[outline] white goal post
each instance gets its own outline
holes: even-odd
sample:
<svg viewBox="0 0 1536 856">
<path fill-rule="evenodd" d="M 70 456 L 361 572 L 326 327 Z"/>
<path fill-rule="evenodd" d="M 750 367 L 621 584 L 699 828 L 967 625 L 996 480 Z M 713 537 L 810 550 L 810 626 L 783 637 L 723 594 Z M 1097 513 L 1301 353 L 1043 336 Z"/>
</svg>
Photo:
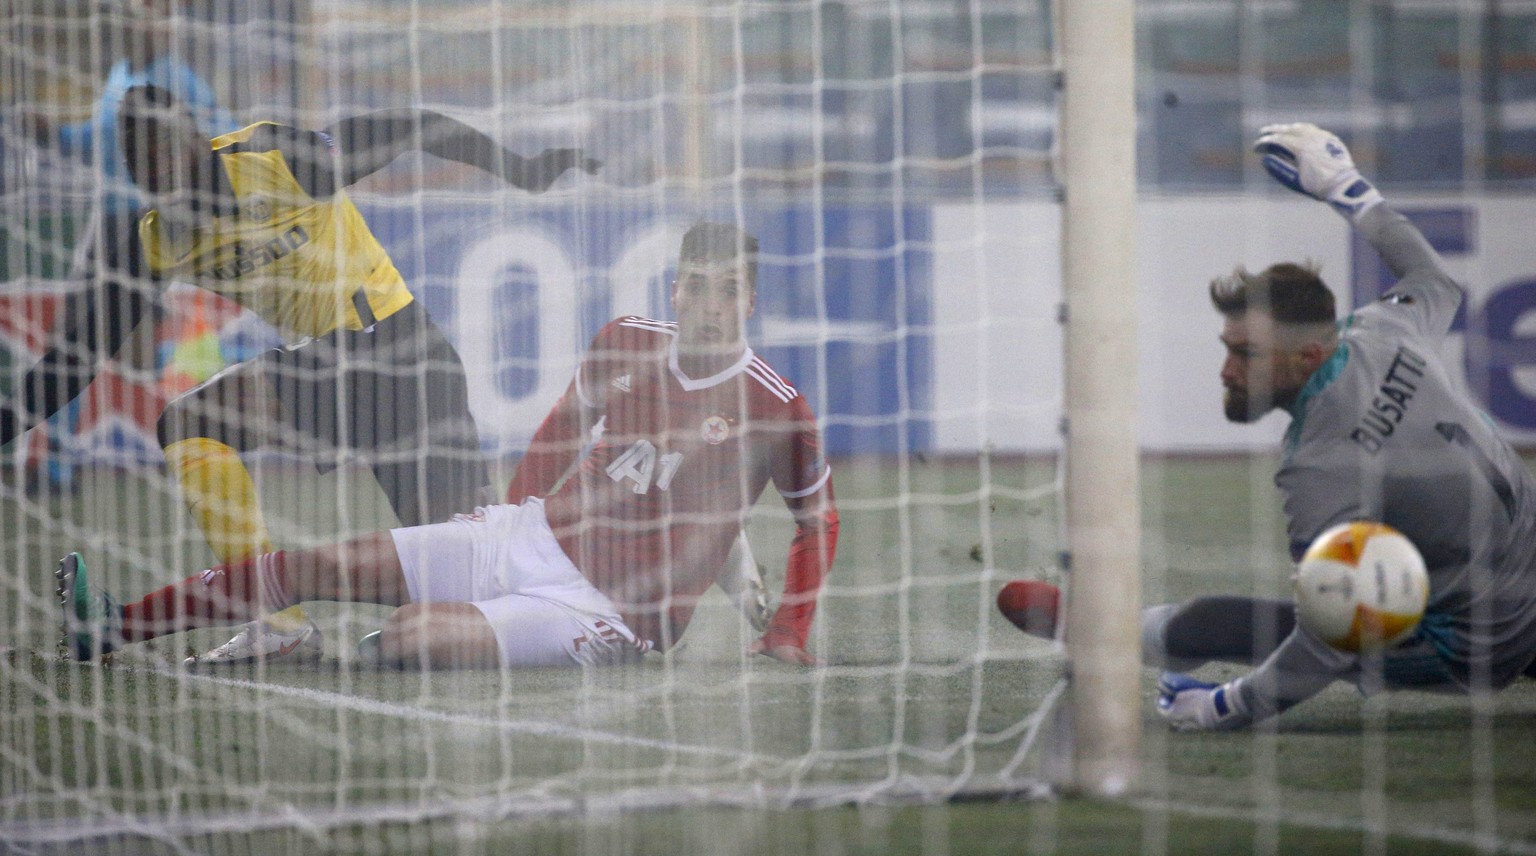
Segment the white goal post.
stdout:
<svg viewBox="0 0 1536 856">
<path fill-rule="evenodd" d="M 1062 249 L 1065 335 L 1065 514 L 1070 566 L 1065 637 L 1070 666 L 1073 761 L 1070 787 L 1105 797 L 1126 792 L 1134 780 L 1139 752 L 1139 702 L 1140 510 L 1136 416 L 1137 371 L 1135 235 L 1136 226 L 1135 23 L 1133 0 L 1057 3 L 1064 84 L 1060 110 L 1061 162 L 1064 189 Z"/>
</svg>

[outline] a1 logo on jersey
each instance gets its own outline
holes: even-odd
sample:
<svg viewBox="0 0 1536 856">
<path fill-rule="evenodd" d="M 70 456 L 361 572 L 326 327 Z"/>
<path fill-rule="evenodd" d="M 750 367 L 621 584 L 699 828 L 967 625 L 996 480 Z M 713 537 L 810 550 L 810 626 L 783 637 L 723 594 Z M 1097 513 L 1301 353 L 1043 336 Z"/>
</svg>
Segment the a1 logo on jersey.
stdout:
<svg viewBox="0 0 1536 856">
<path fill-rule="evenodd" d="M 674 451 L 662 453 L 648 440 L 641 438 L 606 467 L 606 474 L 616 482 L 629 484 L 631 490 L 637 494 L 646 494 L 654 484 L 658 491 L 667 491 L 684 459 L 683 453 Z"/>
<path fill-rule="evenodd" d="M 707 443 L 711 445 L 718 445 L 728 439 L 730 434 L 729 422 L 724 418 L 718 415 L 712 415 L 702 422 L 700 428 L 700 436 Z"/>
</svg>

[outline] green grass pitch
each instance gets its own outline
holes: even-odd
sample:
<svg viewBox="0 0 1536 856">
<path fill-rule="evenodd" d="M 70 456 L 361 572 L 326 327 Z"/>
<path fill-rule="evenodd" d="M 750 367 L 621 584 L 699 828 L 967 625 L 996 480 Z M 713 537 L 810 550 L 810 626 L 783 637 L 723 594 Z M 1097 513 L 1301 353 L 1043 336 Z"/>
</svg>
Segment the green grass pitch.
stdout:
<svg viewBox="0 0 1536 856">
<path fill-rule="evenodd" d="M 1154 671 L 1144 670 L 1141 781 L 1123 801 L 997 799 L 1027 784 L 1048 744 L 1017 758 L 1029 717 L 1060 679 L 1063 655 L 1051 644 L 1021 636 L 996 614 L 991 599 L 1004 580 L 1026 576 L 1060 581 L 1053 467 L 1049 461 L 857 459 L 834 461 L 843 533 L 812 644 L 830 666 L 806 671 L 740 653 L 751 637 L 724 599 L 712 595 L 677 653 L 619 669 L 422 674 L 369 669 L 349 662 L 351 642 L 380 623 L 381 607 L 320 605 L 311 610 L 327 634 L 328 658 L 318 665 L 185 673 L 167 664 L 228 634 L 206 630 L 136 648 L 104 667 L 60 662 L 55 653 L 50 570 L 63 551 L 83 550 L 101 583 L 125 598 L 201 569 L 210 557 L 160 472 L 92 471 L 72 497 L 22 501 L 14 486 L 0 488 L 0 562 L 7 571 L 0 606 L 0 852 L 37 853 L 932 853 L 1536 853 L 1536 681 L 1484 700 L 1411 693 L 1365 698 L 1340 685 L 1254 734 L 1168 734 L 1152 709 Z M 1220 592 L 1284 595 L 1290 579 L 1269 459 L 1149 460 L 1143 473 L 1145 602 Z M 305 477 L 268 465 L 259 470 L 274 535 L 287 547 L 389 525 L 365 476 Z M 765 499 L 753 523 L 754 546 L 777 584 L 790 524 L 780 505 Z M 918 791 L 951 799 L 914 803 Z"/>
</svg>

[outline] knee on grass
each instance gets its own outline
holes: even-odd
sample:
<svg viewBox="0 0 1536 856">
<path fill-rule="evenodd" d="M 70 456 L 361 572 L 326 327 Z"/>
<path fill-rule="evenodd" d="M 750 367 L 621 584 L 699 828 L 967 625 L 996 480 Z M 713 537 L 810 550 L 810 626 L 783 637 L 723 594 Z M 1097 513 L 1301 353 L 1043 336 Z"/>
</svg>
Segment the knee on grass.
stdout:
<svg viewBox="0 0 1536 856">
<path fill-rule="evenodd" d="M 403 668 L 482 668 L 498 666 L 500 662 L 499 648 L 492 628 L 478 609 L 467 603 L 407 604 L 396 609 L 386 620 L 379 639 L 379 654 L 381 662 Z"/>
<path fill-rule="evenodd" d="M 1295 627 L 1294 605 L 1288 601 L 1238 596 L 1206 596 L 1179 603 L 1148 607 L 1142 611 L 1142 640 L 1144 661 L 1149 665 L 1186 672 L 1212 660 L 1253 665 L 1263 661 Z"/>
</svg>

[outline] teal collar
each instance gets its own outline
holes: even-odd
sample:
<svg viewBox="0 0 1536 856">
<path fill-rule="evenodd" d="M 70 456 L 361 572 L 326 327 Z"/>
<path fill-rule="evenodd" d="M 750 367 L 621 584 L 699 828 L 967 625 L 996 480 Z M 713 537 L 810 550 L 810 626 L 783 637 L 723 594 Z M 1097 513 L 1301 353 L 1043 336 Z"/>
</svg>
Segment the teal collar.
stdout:
<svg viewBox="0 0 1536 856">
<path fill-rule="evenodd" d="M 1340 321 L 1337 326 L 1340 334 L 1340 339 L 1334 352 L 1310 377 L 1288 410 L 1292 419 L 1284 438 L 1285 455 L 1288 459 L 1300 438 L 1306 412 L 1312 399 L 1321 393 L 1341 374 L 1349 359 L 1349 349 L 1341 334 L 1352 325 L 1355 316 L 1351 314 Z"/>
</svg>

